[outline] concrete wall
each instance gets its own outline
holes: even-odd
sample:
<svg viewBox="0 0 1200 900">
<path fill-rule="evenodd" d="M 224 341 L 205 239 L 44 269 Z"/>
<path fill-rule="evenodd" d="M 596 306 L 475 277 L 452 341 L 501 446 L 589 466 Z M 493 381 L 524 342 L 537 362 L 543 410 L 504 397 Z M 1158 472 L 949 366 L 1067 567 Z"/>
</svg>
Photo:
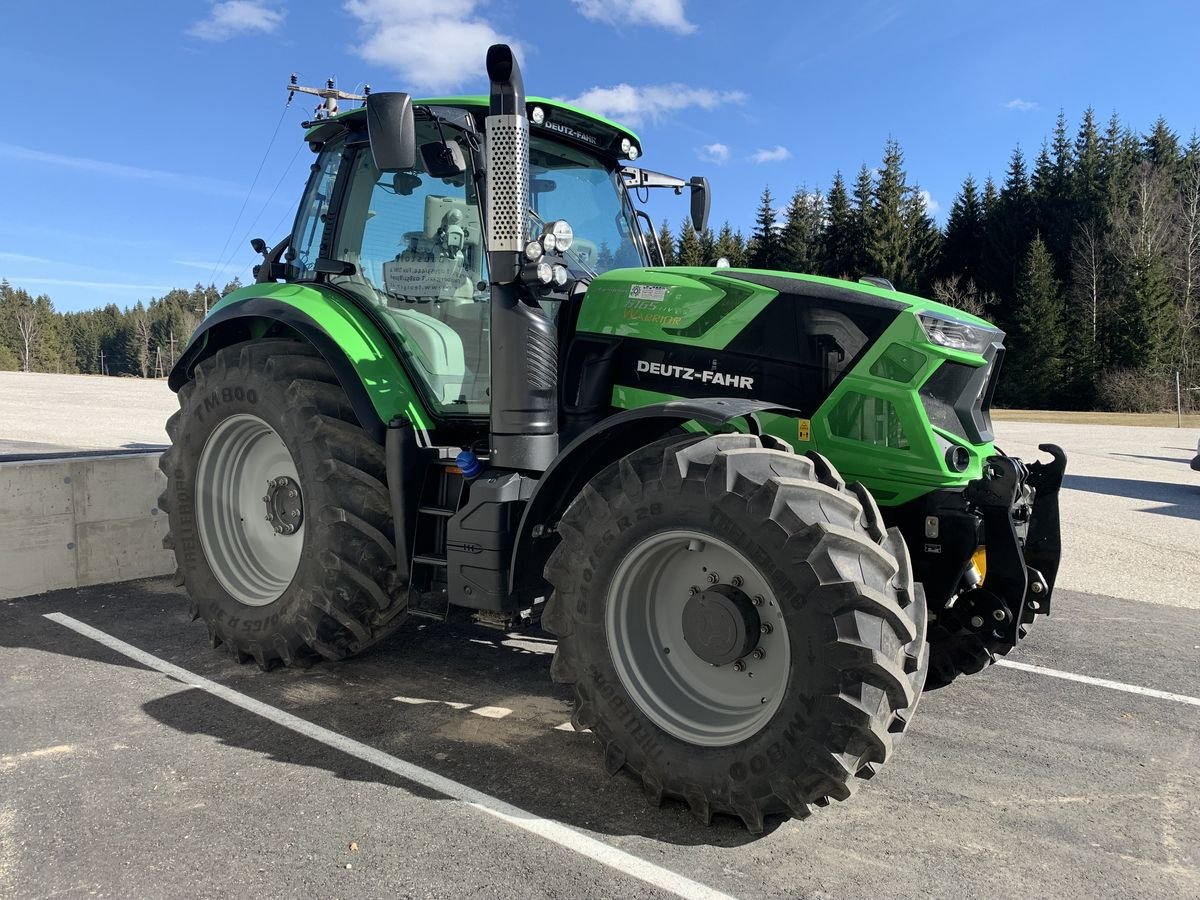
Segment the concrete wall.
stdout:
<svg viewBox="0 0 1200 900">
<path fill-rule="evenodd" d="M 175 567 L 173 552 L 162 550 L 162 540 L 168 529 L 166 517 L 157 507 L 157 499 L 166 481 L 157 468 L 159 453 L 0 462 L 0 598 L 18 597 L 58 589 L 121 581 L 171 573 Z"/>
</svg>

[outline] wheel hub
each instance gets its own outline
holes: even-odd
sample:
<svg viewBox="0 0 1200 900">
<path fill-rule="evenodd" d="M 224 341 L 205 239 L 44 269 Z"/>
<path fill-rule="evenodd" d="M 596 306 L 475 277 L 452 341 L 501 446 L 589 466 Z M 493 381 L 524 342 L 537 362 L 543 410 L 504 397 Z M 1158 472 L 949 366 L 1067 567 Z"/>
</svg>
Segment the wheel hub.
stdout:
<svg viewBox="0 0 1200 900">
<path fill-rule="evenodd" d="M 298 530 L 303 521 L 303 499 L 297 482 L 288 476 L 276 476 L 268 482 L 267 491 L 263 498 L 266 509 L 266 519 L 271 525 L 276 534 L 291 535 Z"/>
<path fill-rule="evenodd" d="M 750 598 L 741 590 L 728 584 L 719 584 L 691 596 L 683 611 L 683 636 L 689 648 L 701 659 L 714 666 L 723 666 L 747 656 L 757 646 L 761 630 L 760 616 Z"/>
</svg>

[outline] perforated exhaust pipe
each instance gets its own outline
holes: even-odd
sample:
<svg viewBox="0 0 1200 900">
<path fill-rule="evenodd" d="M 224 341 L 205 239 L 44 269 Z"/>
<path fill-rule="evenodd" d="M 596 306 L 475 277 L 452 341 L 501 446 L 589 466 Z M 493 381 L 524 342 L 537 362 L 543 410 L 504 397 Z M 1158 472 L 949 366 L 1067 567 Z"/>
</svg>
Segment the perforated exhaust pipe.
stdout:
<svg viewBox="0 0 1200 900">
<path fill-rule="evenodd" d="M 529 239 L 528 211 L 530 199 L 529 132 L 522 75 L 510 46 L 499 44 L 489 47 L 486 65 L 490 81 L 490 109 L 486 120 L 485 195 L 491 304 L 491 466 L 544 472 L 558 453 L 557 390 L 558 365 L 556 339 L 552 322 L 520 278 L 524 245 Z"/>
</svg>

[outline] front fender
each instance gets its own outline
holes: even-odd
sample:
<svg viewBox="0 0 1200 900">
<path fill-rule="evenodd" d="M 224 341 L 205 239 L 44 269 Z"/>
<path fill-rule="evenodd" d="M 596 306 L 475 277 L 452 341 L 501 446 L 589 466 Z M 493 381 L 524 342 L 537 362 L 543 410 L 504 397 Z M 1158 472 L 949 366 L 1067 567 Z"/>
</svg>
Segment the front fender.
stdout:
<svg viewBox="0 0 1200 900">
<path fill-rule="evenodd" d="M 224 297 L 200 324 L 170 374 L 167 384 L 176 392 L 190 379 L 196 365 L 225 346 L 289 330 L 314 346 L 334 371 L 362 426 L 382 442 L 385 424 L 402 415 L 418 428 L 428 428 L 418 396 L 383 328 L 365 311 L 340 294 L 316 286 L 266 283 L 249 286 Z"/>
<path fill-rule="evenodd" d="M 542 571 L 556 542 L 547 526 L 555 523 L 586 483 L 608 465 L 676 428 L 693 421 L 714 431 L 739 419 L 747 420 L 752 434 L 763 432 L 756 417 L 761 412 L 799 417 L 799 411 L 771 403 L 737 398 L 697 398 L 654 404 L 620 412 L 601 421 L 582 434 L 560 453 L 541 477 L 524 511 L 518 530 L 509 572 L 510 590 L 528 601 L 545 589 Z"/>
</svg>

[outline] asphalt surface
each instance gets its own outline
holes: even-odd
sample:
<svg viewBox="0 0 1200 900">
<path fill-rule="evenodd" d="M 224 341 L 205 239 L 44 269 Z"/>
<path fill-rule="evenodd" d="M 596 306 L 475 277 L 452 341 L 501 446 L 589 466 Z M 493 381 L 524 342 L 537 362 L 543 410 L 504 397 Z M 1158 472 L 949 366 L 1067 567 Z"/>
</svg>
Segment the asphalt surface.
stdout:
<svg viewBox="0 0 1200 900">
<path fill-rule="evenodd" d="M 731 818 L 703 827 L 679 803 L 652 810 L 631 778 L 605 776 L 595 738 L 556 728 L 570 719 L 569 696 L 549 680 L 550 641 L 461 626 L 410 626 L 354 661 L 266 673 L 208 648 L 203 624 L 188 622 L 181 591 L 162 579 L 0 603 L 0 815 L 0 896 L 96 896 L 612 897 L 666 895 L 624 874 L 150 670 L 43 616 L 58 611 L 222 685 L 605 842 L 720 891 L 741 897 L 1200 897 L 1200 707 L 997 667 L 927 696 L 895 759 L 853 798 L 803 821 L 773 821 L 766 836 L 753 839 Z M 1188 610 L 1064 591 L 1014 659 L 1200 698 L 1200 621 Z"/>
</svg>

